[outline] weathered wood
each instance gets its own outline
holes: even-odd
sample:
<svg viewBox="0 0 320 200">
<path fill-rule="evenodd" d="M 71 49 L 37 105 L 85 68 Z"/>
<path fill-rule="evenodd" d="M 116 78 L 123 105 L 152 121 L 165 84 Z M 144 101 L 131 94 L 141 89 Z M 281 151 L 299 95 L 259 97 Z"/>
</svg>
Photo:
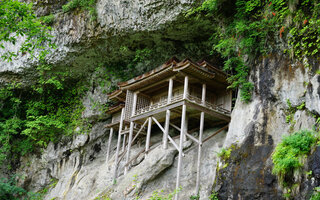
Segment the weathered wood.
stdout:
<svg viewBox="0 0 320 200">
<path fill-rule="evenodd" d="M 184 86 L 183 99 L 186 99 L 187 98 L 188 90 L 188 79 L 189 81 L 188 76 L 185 76 L 184 82 Z"/>
<path fill-rule="evenodd" d="M 168 137 L 169 131 L 170 115 L 171 113 L 169 109 L 166 111 L 165 128 L 163 139 L 163 148 L 166 149 L 167 149 Z M 171 103 L 173 87 L 173 80 L 171 77 L 169 80 L 168 96 L 167 100 L 167 104 L 170 104 Z"/>
<path fill-rule="evenodd" d="M 229 115 L 223 114 L 217 111 L 212 110 L 203 106 L 187 100 L 186 102 L 186 106 L 187 105 L 193 108 L 202 111 L 200 112 L 204 112 L 216 118 L 229 122 L 231 118 Z"/>
<path fill-rule="evenodd" d="M 113 176 L 114 184 L 116 181 L 117 176 L 118 160 L 120 158 L 118 158 L 120 147 L 121 138 L 121 134 L 123 123 L 124 116 L 125 112 L 125 108 L 122 108 L 120 121 L 119 130 L 118 137 L 117 146 L 115 158 L 114 171 Z"/>
<path fill-rule="evenodd" d="M 196 187 L 196 194 L 199 194 L 200 182 L 200 174 L 201 158 L 202 142 L 203 131 L 204 127 L 204 121 L 205 113 L 203 112 L 201 112 L 200 121 L 199 139 L 198 148 L 198 155 L 197 166 L 197 170 Z"/>
<path fill-rule="evenodd" d="M 184 104 L 185 102 L 182 100 L 174 103 L 170 103 L 172 104 L 165 106 L 158 109 L 149 111 L 137 116 L 132 117 L 130 120 L 130 121 L 134 121 L 146 118 L 147 117 L 149 117 L 158 113 L 160 113 L 166 111 L 168 109 L 170 109 L 178 107 Z"/>
<path fill-rule="evenodd" d="M 180 149 L 173 139 L 168 135 L 168 138 L 169 140 L 178 151 L 180 152 Z M 183 158 L 185 156 L 183 152 L 182 153 Z"/>
<path fill-rule="evenodd" d="M 132 121 L 130 121 L 130 128 L 128 142 L 127 150 L 126 163 L 127 163 L 130 158 L 130 153 L 132 140 L 134 127 L 134 122 Z M 132 117 L 135 113 L 137 105 L 136 106 L 137 102 L 137 92 L 134 92 L 133 99 L 133 104 L 131 116 Z M 126 166 L 124 172 L 124 174 L 127 174 L 128 170 L 128 166 Z"/>
<path fill-rule="evenodd" d="M 165 125 L 165 129 L 163 139 L 163 148 L 166 149 L 167 149 L 168 145 L 167 143 L 168 143 L 169 128 L 170 120 L 171 111 L 169 110 L 167 110 L 166 113 Z"/>
<path fill-rule="evenodd" d="M 123 138 L 122 151 L 123 153 L 125 151 L 126 141 L 126 134 L 123 134 Z"/>
<path fill-rule="evenodd" d="M 147 120 L 148 120 L 148 124 L 147 135 L 146 142 L 146 146 L 145 150 L 147 154 L 149 150 L 150 141 L 151 133 L 152 119 L 150 116 Z"/>
<path fill-rule="evenodd" d="M 183 105 L 182 108 L 182 112 L 180 134 L 179 154 L 178 157 L 177 175 L 176 186 L 176 190 L 178 190 L 180 186 L 180 179 L 182 160 L 183 143 L 184 135 L 185 120 L 186 114 L 186 105 Z M 175 196 L 175 200 L 178 200 L 178 193 L 176 193 Z"/>
<path fill-rule="evenodd" d="M 199 144 L 199 140 L 198 140 L 190 134 L 189 133 L 185 131 L 186 132 L 184 132 L 186 136 L 187 136 L 194 141 Z M 181 131 L 180 128 L 175 125 L 171 123 L 170 124 L 170 125 L 179 131 Z"/>
<path fill-rule="evenodd" d="M 106 161 L 107 164 L 109 160 L 110 149 L 111 147 L 111 143 L 113 134 L 113 128 L 110 128 L 110 132 L 109 137 L 107 150 Z"/>
</svg>

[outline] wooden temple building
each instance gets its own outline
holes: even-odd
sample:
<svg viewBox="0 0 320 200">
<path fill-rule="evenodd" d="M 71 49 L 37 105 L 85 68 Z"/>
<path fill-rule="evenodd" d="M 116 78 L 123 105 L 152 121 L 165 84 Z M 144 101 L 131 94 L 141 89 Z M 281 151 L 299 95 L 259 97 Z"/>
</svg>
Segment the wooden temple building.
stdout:
<svg viewBox="0 0 320 200">
<path fill-rule="evenodd" d="M 195 63 L 188 59 L 182 61 L 172 58 L 168 62 L 153 70 L 125 82 L 118 83 L 119 89 L 108 95 L 115 105 L 109 109 L 108 113 L 112 114 L 112 122 L 106 126 L 110 128 L 110 137 L 108 142 L 107 157 L 108 163 L 112 135 L 116 130 L 118 133 L 118 138 L 115 158 L 114 175 L 115 180 L 117 177 L 120 159 L 125 158 L 124 174 L 126 174 L 130 167 L 130 150 L 132 145 L 138 136 L 146 137 L 145 148 L 146 155 L 150 149 L 150 141 L 152 125 L 156 124 L 163 133 L 162 145 L 164 149 L 168 148 L 168 143 L 172 144 L 178 151 L 178 160 L 176 188 L 179 188 L 180 184 L 181 163 L 183 155 L 183 142 L 188 139 L 194 141 L 198 146 L 197 174 L 196 185 L 196 194 L 199 190 L 201 155 L 201 150 L 203 138 L 204 123 L 209 124 L 228 123 L 230 118 L 232 99 L 232 92 L 227 89 L 228 84 L 226 80 L 227 76 L 224 72 L 214 67 L 207 62 Z M 197 122 L 196 126 L 200 127 L 198 137 L 192 136 L 188 131 L 191 121 L 192 118 L 192 123 Z M 178 130 L 180 134 L 179 145 L 169 134 L 170 127 Z M 121 145 L 123 154 L 119 156 Z M 178 195 L 174 198 L 178 200 Z"/>
</svg>

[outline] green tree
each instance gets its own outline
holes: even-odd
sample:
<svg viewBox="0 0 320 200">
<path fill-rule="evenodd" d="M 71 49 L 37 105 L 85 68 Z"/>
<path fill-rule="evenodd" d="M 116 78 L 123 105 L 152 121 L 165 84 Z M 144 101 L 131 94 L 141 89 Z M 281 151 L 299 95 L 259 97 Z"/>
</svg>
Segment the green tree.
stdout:
<svg viewBox="0 0 320 200">
<path fill-rule="evenodd" d="M 32 4 L 28 4 L 20 2 L 16 0 L 2 0 L 0 3 L 0 46 L 3 50 L 0 55 L 3 60 L 11 61 L 13 57 L 16 57 L 19 53 L 24 54 L 29 53 L 33 58 L 36 50 L 40 50 L 43 58 L 48 53 L 48 49 L 49 49 L 55 46 L 52 42 L 52 37 L 49 32 L 50 32 L 51 28 L 46 26 L 42 24 L 39 18 L 37 18 L 32 9 Z M 12 50 L 8 50 L 5 45 L 16 45 L 18 40 L 22 39 L 24 37 L 22 44 L 19 44 L 18 48 L 12 48 Z"/>
</svg>

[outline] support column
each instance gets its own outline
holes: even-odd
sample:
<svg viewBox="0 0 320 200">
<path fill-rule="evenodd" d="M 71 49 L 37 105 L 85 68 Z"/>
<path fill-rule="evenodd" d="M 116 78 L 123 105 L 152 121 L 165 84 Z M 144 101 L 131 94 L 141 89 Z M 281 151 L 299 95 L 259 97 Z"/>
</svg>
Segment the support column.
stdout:
<svg viewBox="0 0 320 200">
<path fill-rule="evenodd" d="M 170 119 L 171 111 L 168 109 L 166 112 L 165 129 L 165 131 L 163 139 L 163 148 L 166 149 L 167 149 L 168 143 L 168 139 L 169 129 Z M 168 93 L 167 104 L 171 103 L 172 96 L 173 84 L 173 79 L 171 78 L 170 77 L 169 82 Z"/>
<path fill-rule="evenodd" d="M 180 186 L 180 179 L 182 160 L 183 145 L 184 131 L 185 124 L 186 112 L 186 105 L 183 105 L 182 108 L 181 126 L 180 129 L 180 136 L 179 153 L 178 158 L 177 175 L 176 186 L 176 190 L 178 190 Z M 175 196 L 175 200 L 178 200 L 178 193 L 176 193 Z"/>
<path fill-rule="evenodd" d="M 130 123 L 129 137 L 128 140 L 127 152 L 125 164 L 126 162 L 127 164 L 130 158 L 130 154 L 132 139 L 134 127 L 134 123 L 132 120 Z M 135 114 L 137 101 L 137 92 L 135 92 L 133 98 L 133 105 L 132 110 L 131 117 Z M 125 167 L 124 175 L 125 174 L 127 174 L 128 169 L 129 165 L 128 163 Z"/>
<path fill-rule="evenodd" d="M 106 161 L 107 164 L 109 160 L 110 149 L 111 147 L 111 142 L 113 134 L 113 128 L 110 128 L 110 132 L 109 137 L 107 150 Z"/>
<path fill-rule="evenodd" d="M 126 139 L 126 134 L 123 134 L 123 138 L 122 151 L 123 153 L 125 151 Z M 125 130 L 126 130 L 126 129 L 125 128 Z"/>
<path fill-rule="evenodd" d="M 152 123 L 152 119 L 150 116 L 148 119 L 148 124 L 147 133 L 146 142 L 145 155 L 147 155 L 149 150 L 150 144 L 151 130 Z"/>
<path fill-rule="evenodd" d="M 118 158 L 120 148 L 121 138 L 121 133 L 123 125 L 124 113 L 124 108 L 122 108 L 119 127 L 118 137 L 117 146 L 115 160 L 114 166 L 114 170 L 113 179 L 114 183 L 116 182 L 117 174 L 118 163 L 119 157 Z"/>
<path fill-rule="evenodd" d="M 198 154 L 197 167 L 197 171 L 196 188 L 196 194 L 199 194 L 200 184 L 200 173 L 201 159 L 202 141 L 203 132 L 204 126 L 204 119 L 205 113 L 203 112 L 201 112 L 200 118 L 200 122 L 199 139 Z M 206 84 L 203 84 L 202 87 L 202 105 L 205 105 L 206 97 Z"/>
<path fill-rule="evenodd" d="M 183 99 L 187 99 L 188 91 L 188 76 L 185 76 L 184 83 L 184 88 Z"/>
</svg>

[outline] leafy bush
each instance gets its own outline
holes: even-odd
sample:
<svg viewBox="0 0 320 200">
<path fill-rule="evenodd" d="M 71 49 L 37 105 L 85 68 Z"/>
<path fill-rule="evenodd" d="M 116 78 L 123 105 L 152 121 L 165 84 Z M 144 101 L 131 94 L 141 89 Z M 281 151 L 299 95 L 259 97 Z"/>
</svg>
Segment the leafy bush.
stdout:
<svg viewBox="0 0 320 200">
<path fill-rule="evenodd" d="M 54 22 L 55 16 L 52 14 L 49 15 L 40 17 L 40 19 L 43 23 L 47 25 L 50 25 Z"/>
<path fill-rule="evenodd" d="M 310 153 L 312 146 L 315 145 L 318 138 L 313 131 L 306 130 L 302 130 L 293 134 L 283 138 L 282 142 L 278 144 L 272 156 L 272 160 L 274 164 L 274 167 L 272 172 L 278 176 L 281 184 L 286 187 L 289 183 L 285 182 L 285 175 L 292 175 L 294 171 L 299 169 L 304 165 L 301 161 L 302 158 Z"/>
<path fill-rule="evenodd" d="M 88 10 L 92 21 L 96 20 L 97 16 L 97 13 L 95 8 L 96 4 L 96 0 L 72 0 L 67 3 L 67 4 L 62 6 L 62 10 L 65 12 L 68 12 L 74 9 L 78 8 L 86 10 Z"/>
<path fill-rule="evenodd" d="M 13 176 L 9 179 L 4 178 L 0 179 L 0 199 L 7 200 L 18 200 L 22 198 L 20 197 L 27 194 L 27 191 L 20 187 L 16 186 L 15 176 Z"/>
<path fill-rule="evenodd" d="M 218 194 L 215 192 L 214 192 L 209 196 L 209 200 L 219 200 L 217 196 Z"/>
<path fill-rule="evenodd" d="M 159 193 L 159 191 L 154 191 L 151 197 L 148 198 L 148 200 L 172 200 L 174 198 L 175 194 L 177 194 L 180 190 L 181 189 L 177 190 L 173 191 L 175 192 L 170 193 L 167 195 L 160 194 L 164 192 L 163 191 L 162 189 Z"/>
<path fill-rule="evenodd" d="M 316 187 L 314 190 L 314 191 L 310 199 L 311 200 L 320 200 L 320 187 Z"/>
</svg>

